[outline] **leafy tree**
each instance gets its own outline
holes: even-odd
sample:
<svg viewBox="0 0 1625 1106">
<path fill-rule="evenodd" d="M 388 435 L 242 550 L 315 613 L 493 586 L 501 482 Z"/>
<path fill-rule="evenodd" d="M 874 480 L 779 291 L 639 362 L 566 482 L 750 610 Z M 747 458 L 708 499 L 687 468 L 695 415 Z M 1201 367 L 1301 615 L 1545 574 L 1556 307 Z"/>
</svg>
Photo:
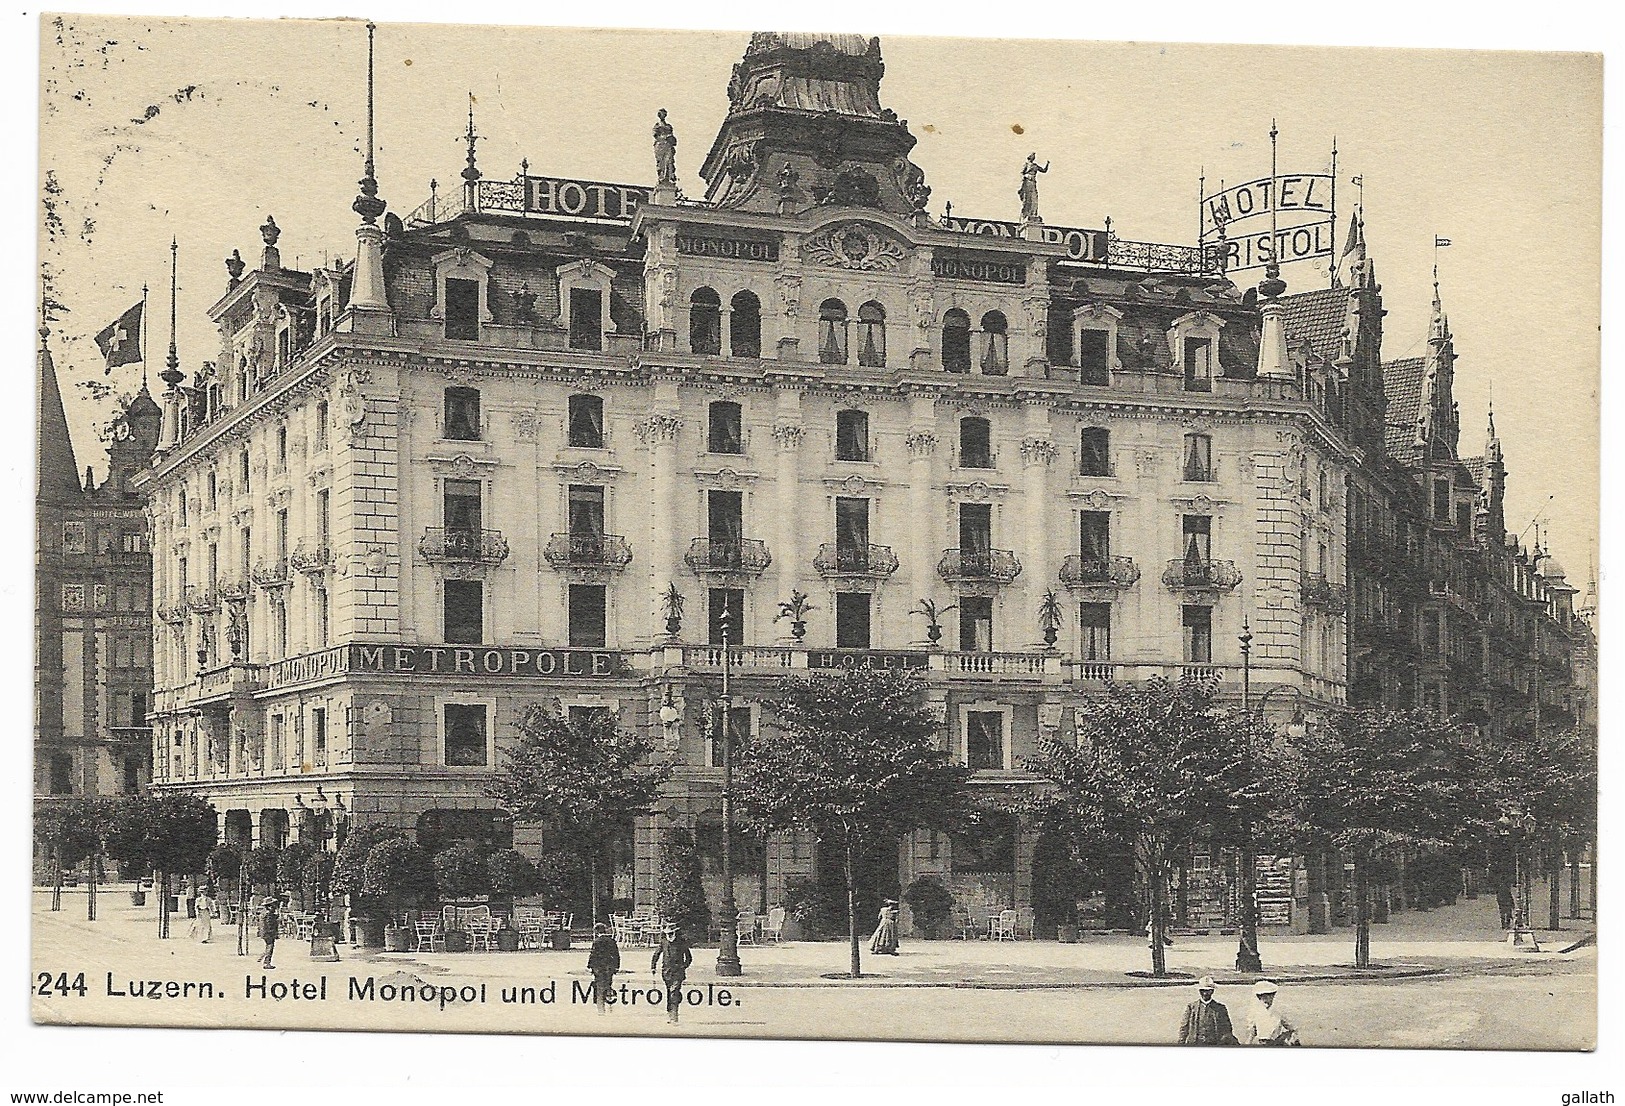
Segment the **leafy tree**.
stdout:
<svg viewBox="0 0 1625 1106">
<path fill-rule="evenodd" d="M 375 846 L 385 840 L 404 836 L 401 831 L 382 822 L 370 822 L 349 830 L 336 857 L 332 880 L 333 890 L 348 894 L 354 899 L 365 895 L 365 866 L 368 855 Z"/>
<path fill-rule="evenodd" d="M 528 857 L 513 848 L 493 851 L 486 860 L 486 878 L 490 895 L 496 898 L 510 900 L 527 897 L 535 893 L 540 885 L 540 874 L 535 863 Z"/>
<path fill-rule="evenodd" d="M 1257 814 L 1265 793 L 1248 747 L 1257 725 L 1244 715 L 1215 707 L 1217 680 L 1187 679 L 1176 685 L 1158 678 L 1139 685 L 1109 685 L 1105 696 L 1090 699 L 1078 708 L 1079 743 L 1045 741 L 1025 766 L 1053 783 L 1054 817 L 1072 821 L 1084 832 L 1125 834 L 1146 880 L 1146 912 L 1150 920 L 1152 975 L 1167 975 L 1164 946 L 1167 915 L 1166 892 L 1177 858 L 1199 842 L 1232 838 L 1243 819 Z"/>
<path fill-rule="evenodd" d="M 668 828 L 661 833 L 659 872 L 657 890 L 657 905 L 662 918 L 667 921 L 675 921 L 691 940 L 703 940 L 708 933 L 711 911 L 702 885 L 700 860 L 692 833 L 683 828 Z"/>
<path fill-rule="evenodd" d="M 62 870 L 75 867 L 87 859 L 91 860 L 91 880 L 94 887 L 96 864 L 106 826 L 105 805 L 102 801 L 82 797 L 54 803 L 36 814 L 34 825 L 35 838 L 52 864 L 52 911 L 61 910 Z"/>
<path fill-rule="evenodd" d="M 1032 857 L 1032 899 L 1035 929 L 1047 934 L 1061 925 L 1077 925 L 1077 900 L 1086 893 L 1089 882 L 1088 872 L 1078 858 L 1074 828 L 1065 807 L 1057 804 L 1046 810 L 1041 819 Z"/>
<path fill-rule="evenodd" d="M 211 850 L 205 862 L 204 871 L 206 877 L 219 888 L 235 888 L 241 878 L 241 870 L 244 858 L 242 853 L 235 845 L 222 843 Z"/>
<path fill-rule="evenodd" d="M 597 922 L 601 863 L 610 845 L 634 816 L 648 812 L 670 772 L 670 764 L 647 764 L 655 743 L 643 735 L 621 730 L 610 712 L 588 711 L 569 716 L 555 709 L 532 704 L 518 726 L 519 738 L 506 752 L 506 762 L 489 791 L 518 822 L 539 824 L 549 847 L 573 852 L 587 860 L 593 921 Z"/>
<path fill-rule="evenodd" d="M 289 843 L 277 853 L 275 878 L 278 885 L 285 889 L 291 889 L 299 894 L 301 909 L 309 909 L 310 898 L 306 890 L 304 877 L 306 864 L 315 851 L 309 844 L 298 841 Z"/>
<path fill-rule="evenodd" d="M 1520 809 L 1533 817 L 1533 835 L 1545 856 L 1549 884 L 1548 927 L 1553 930 L 1560 929 L 1559 862 L 1564 849 L 1596 841 L 1598 780 L 1597 751 L 1593 734 L 1549 730 L 1541 734 L 1525 731 L 1511 733 L 1506 741 L 1491 751 L 1494 796 L 1501 810 Z"/>
<path fill-rule="evenodd" d="M 489 883 L 486 856 L 475 846 L 466 842 L 457 842 L 434 854 L 433 863 L 436 886 L 441 899 L 465 899 L 487 894 Z"/>
<path fill-rule="evenodd" d="M 273 847 L 262 845 L 251 848 L 247 853 L 246 860 L 250 885 L 275 885 L 279 876 L 281 851 Z"/>
<path fill-rule="evenodd" d="M 919 828 L 946 828 L 963 812 L 968 773 L 938 743 L 939 724 L 922 705 L 924 685 L 914 673 L 857 667 L 834 675 L 784 679 L 770 703 L 779 725 L 736 749 L 735 797 L 743 817 L 761 827 L 804 829 L 843 859 L 851 978 L 861 976 L 854 863 L 869 849 Z"/>
<path fill-rule="evenodd" d="M 938 878 L 928 876 L 915 879 L 906 890 L 903 897 L 909 906 L 914 921 L 929 937 L 938 938 L 945 934 L 953 906 L 953 896 Z"/>
<path fill-rule="evenodd" d="M 159 915 L 159 937 L 169 937 L 169 891 L 171 875 L 201 872 L 217 839 L 217 812 L 212 805 L 191 795 L 140 795 L 119 799 L 108 820 L 107 849 L 128 872 L 154 871 L 158 873 Z"/>
<path fill-rule="evenodd" d="M 436 894 L 435 871 L 431 857 L 419 844 L 403 835 L 388 836 L 371 848 L 362 869 L 362 894 L 382 901 L 391 914 L 416 907 Z"/>
<path fill-rule="evenodd" d="M 1346 851 L 1352 859 L 1356 915 L 1355 966 L 1370 967 L 1370 884 L 1373 870 L 1406 849 L 1447 847 L 1488 833 L 1495 805 L 1480 759 L 1458 728 L 1428 711 L 1353 710 L 1336 715 L 1326 725 L 1299 739 L 1281 761 L 1292 790 L 1300 840 L 1312 847 L 1330 847 Z"/>
</svg>

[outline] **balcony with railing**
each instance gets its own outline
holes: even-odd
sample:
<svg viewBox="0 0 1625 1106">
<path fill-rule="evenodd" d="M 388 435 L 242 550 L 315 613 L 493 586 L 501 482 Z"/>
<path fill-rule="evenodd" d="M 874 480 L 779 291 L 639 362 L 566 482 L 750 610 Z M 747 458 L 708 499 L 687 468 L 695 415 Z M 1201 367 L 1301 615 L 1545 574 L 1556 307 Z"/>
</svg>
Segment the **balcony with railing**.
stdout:
<svg viewBox="0 0 1625 1106">
<path fill-rule="evenodd" d="M 1099 556 L 1075 554 L 1065 557 L 1059 573 L 1060 581 L 1068 587 L 1094 587 L 1127 588 L 1136 583 L 1142 574 L 1130 556 Z"/>
<path fill-rule="evenodd" d="M 325 544 L 312 547 L 307 547 L 301 544 L 290 555 L 289 561 L 292 568 L 309 576 L 320 576 L 334 565 L 336 558 L 333 549 Z"/>
<path fill-rule="evenodd" d="M 472 563 L 494 565 L 502 563 L 510 554 L 509 546 L 501 530 L 462 528 L 428 528 L 418 544 L 419 554 L 432 563 Z"/>
<path fill-rule="evenodd" d="M 684 560 L 694 572 L 704 574 L 742 574 L 759 575 L 770 566 L 772 559 L 764 541 L 757 539 L 726 540 L 698 537 L 693 539 Z"/>
<path fill-rule="evenodd" d="M 186 588 L 185 596 L 186 606 L 192 611 L 198 613 L 208 613 L 217 610 L 219 605 L 219 598 L 213 588 L 196 585 L 191 585 Z"/>
<path fill-rule="evenodd" d="M 1309 573 L 1304 575 L 1302 587 L 1303 602 L 1307 606 L 1318 607 L 1331 611 L 1341 611 L 1346 609 L 1348 597 L 1347 588 L 1343 583 L 1329 580 L 1323 573 Z"/>
<path fill-rule="evenodd" d="M 268 562 L 262 562 L 255 567 L 252 573 L 252 580 L 263 589 L 270 589 L 285 586 L 290 582 L 288 558 L 284 557 Z"/>
<path fill-rule="evenodd" d="M 953 548 L 945 550 L 938 566 L 938 574 L 945 582 L 954 583 L 963 582 L 1007 584 L 1013 581 L 1023 570 L 1019 560 L 1012 551 L 996 549 L 976 550 Z"/>
<path fill-rule="evenodd" d="M 891 547 L 883 545 L 846 545 L 836 544 L 822 544 L 813 560 L 813 567 L 826 579 L 856 577 L 869 578 L 885 578 L 895 573 L 899 567 L 899 562 Z"/>
<path fill-rule="evenodd" d="M 618 571 L 624 569 L 632 559 L 632 552 L 627 539 L 619 535 L 592 533 L 554 533 L 543 551 L 543 556 L 554 569 L 562 571 L 573 568 L 586 568 Z"/>
<path fill-rule="evenodd" d="M 1241 581 L 1241 575 L 1233 561 L 1225 560 L 1197 559 L 1188 557 L 1173 560 L 1169 562 L 1163 575 L 1163 582 L 1169 588 L 1179 590 L 1228 591 L 1236 588 Z"/>
<path fill-rule="evenodd" d="M 216 593 L 221 600 L 229 603 L 244 602 L 252 595 L 252 579 L 246 576 L 239 578 L 223 580 L 218 583 Z"/>
</svg>

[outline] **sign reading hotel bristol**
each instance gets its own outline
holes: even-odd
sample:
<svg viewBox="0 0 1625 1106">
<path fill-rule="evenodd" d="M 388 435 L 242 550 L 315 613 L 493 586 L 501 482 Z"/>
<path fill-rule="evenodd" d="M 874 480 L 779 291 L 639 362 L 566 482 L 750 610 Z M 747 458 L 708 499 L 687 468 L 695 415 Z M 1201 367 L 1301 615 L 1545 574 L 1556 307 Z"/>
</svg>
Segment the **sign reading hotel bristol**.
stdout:
<svg viewBox="0 0 1625 1106">
<path fill-rule="evenodd" d="M 1200 211 L 1202 242 L 1206 245 L 1222 234 L 1226 272 L 1333 256 L 1336 212 L 1335 149 L 1332 173 L 1278 174 L 1228 187 L 1202 197 Z M 1264 216 L 1272 216 L 1271 225 L 1264 225 Z"/>
</svg>

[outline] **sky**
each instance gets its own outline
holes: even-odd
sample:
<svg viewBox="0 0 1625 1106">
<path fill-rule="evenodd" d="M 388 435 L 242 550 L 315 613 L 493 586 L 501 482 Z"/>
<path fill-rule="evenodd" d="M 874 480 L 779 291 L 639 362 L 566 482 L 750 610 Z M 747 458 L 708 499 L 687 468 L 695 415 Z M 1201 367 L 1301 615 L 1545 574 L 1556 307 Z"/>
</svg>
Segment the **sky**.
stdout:
<svg viewBox="0 0 1625 1106">
<path fill-rule="evenodd" d="M 1539 516 L 1571 578 L 1583 586 L 1598 530 L 1601 66 L 1596 55 L 922 38 L 885 34 L 882 102 L 910 122 L 936 213 L 950 200 L 956 215 L 1015 220 L 1020 163 L 1031 150 L 1052 167 L 1039 186 L 1049 224 L 1098 228 L 1108 215 L 1123 238 L 1188 244 L 1196 236 L 1198 176 L 1233 183 L 1269 174 L 1271 121 L 1278 127 L 1280 172 L 1326 172 L 1334 136 L 1339 150 L 1339 237 L 1361 176 L 1369 247 L 1385 297 L 1385 360 L 1425 353 L 1434 262 L 1455 338 L 1463 455 L 1480 454 L 1491 393 L 1509 472 L 1506 519 L 1515 532 Z M 66 307 L 51 336 L 81 466 L 101 463 L 95 428 L 111 410 L 97 384 L 126 393 L 140 386 L 140 365 L 106 375 L 92 336 L 150 288 L 150 371 L 160 371 L 168 336 L 169 241 L 179 241 L 178 351 L 186 371 L 217 355 L 219 341 L 205 311 L 226 289 L 225 256 L 236 247 L 252 267 L 261 245 L 256 227 L 275 215 L 284 263 L 304 268 L 354 252 L 353 200 L 364 147 L 366 31 L 359 21 L 142 20 L 64 15 L 41 22 L 41 161 L 63 229 L 40 245 L 54 297 Z M 697 170 L 727 108 L 726 85 L 748 33 L 555 30 L 382 23 L 377 32 L 377 161 L 381 195 L 402 215 L 428 197 L 430 177 L 455 190 L 470 92 L 485 176 L 508 179 L 528 157 L 532 173 L 646 184 L 654 178 L 649 130 L 662 106 L 678 131 L 680 182 L 690 196 L 704 192 Z M 1326 285 L 1324 265 L 1304 262 L 1285 268 L 1290 292 Z"/>
</svg>

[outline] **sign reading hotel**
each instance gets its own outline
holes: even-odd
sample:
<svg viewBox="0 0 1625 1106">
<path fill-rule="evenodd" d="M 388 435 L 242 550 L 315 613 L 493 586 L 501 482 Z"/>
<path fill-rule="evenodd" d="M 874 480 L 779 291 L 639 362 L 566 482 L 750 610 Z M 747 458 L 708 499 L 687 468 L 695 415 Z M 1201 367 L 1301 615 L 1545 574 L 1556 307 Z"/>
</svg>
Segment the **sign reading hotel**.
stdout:
<svg viewBox="0 0 1625 1106">
<path fill-rule="evenodd" d="M 650 200 L 651 190 L 640 186 L 544 177 L 528 176 L 523 179 L 523 209 L 526 213 L 629 222 L 637 206 Z M 484 198 L 486 207 L 501 207 L 500 203 Z"/>
<path fill-rule="evenodd" d="M 1107 261 L 1107 231 L 1046 226 L 1042 227 L 1042 239 L 1046 244 L 1062 246 L 1066 252 L 1065 262 L 1102 264 Z M 942 220 L 943 227 L 952 232 L 1013 239 L 1021 238 L 1018 224 L 1011 222 L 963 218 L 950 216 Z"/>
<path fill-rule="evenodd" d="M 1206 245 L 1222 233 L 1225 271 L 1229 272 L 1333 256 L 1335 229 L 1335 176 L 1329 173 L 1279 174 L 1247 182 L 1201 197 L 1201 241 Z M 1260 217 L 1271 217 L 1273 229 Z"/>
<path fill-rule="evenodd" d="M 861 668 L 904 669 L 926 669 L 929 663 L 929 654 L 923 651 L 911 652 L 900 651 L 890 652 L 864 651 L 810 650 L 808 654 L 808 667 L 812 670 L 850 669 Z"/>
<path fill-rule="evenodd" d="M 397 675 L 465 677 L 524 677 L 547 676 L 602 678 L 624 674 L 626 665 L 620 652 L 612 650 L 460 646 L 406 646 L 379 644 L 355 644 L 350 646 L 350 673 Z"/>
</svg>

